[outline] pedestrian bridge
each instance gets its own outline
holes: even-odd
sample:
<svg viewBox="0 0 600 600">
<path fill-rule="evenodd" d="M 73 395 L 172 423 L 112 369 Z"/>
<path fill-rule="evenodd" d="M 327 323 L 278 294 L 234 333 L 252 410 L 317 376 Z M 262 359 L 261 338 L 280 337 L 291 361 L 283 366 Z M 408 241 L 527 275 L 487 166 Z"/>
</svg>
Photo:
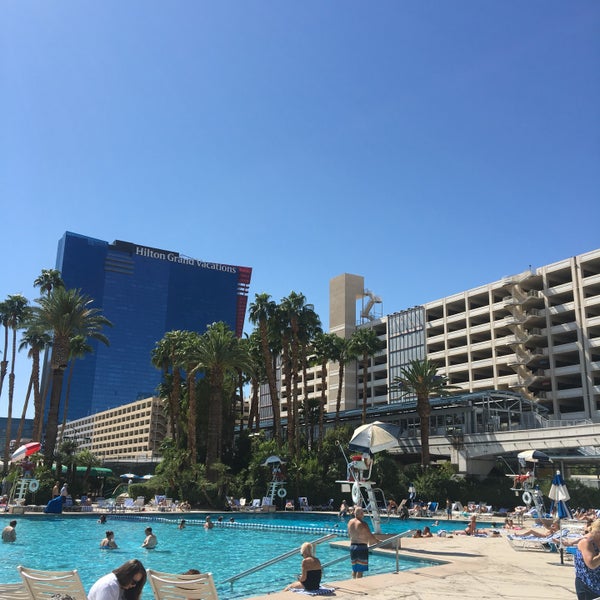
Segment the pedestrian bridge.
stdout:
<svg viewBox="0 0 600 600">
<path fill-rule="evenodd" d="M 432 458 L 447 458 L 454 464 L 458 465 L 459 473 L 477 475 L 486 475 L 495 464 L 497 456 L 512 454 L 529 449 L 539 449 L 549 454 L 559 456 L 572 453 L 575 449 L 583 449 L 589 447 L 600 448 L 600 424 L 588 423 L 582 424 L 482 433 L 465 434 L 460 436 L 434 435 L 430 436 L 430 451 Z M 394 454 L 420 454 L 421 450 L 420 439 L 417 431 L 417 437 L 402 437 L 399 441 L 399 447 L 389 451 Z M 600 453 L 597 459 L 600 463 Z"/>
</svg>

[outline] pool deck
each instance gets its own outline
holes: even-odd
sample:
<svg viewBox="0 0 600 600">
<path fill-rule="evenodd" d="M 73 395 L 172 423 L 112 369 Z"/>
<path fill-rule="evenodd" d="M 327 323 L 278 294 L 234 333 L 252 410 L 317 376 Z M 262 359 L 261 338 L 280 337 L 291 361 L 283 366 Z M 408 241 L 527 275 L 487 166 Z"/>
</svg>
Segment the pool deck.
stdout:
<svg viewBox="0 0 600 600">
<path fill-rule="evenodd" d="M 431 600 L 450 599 L 471 600 L 503 599 L 510 600 L 566 600 L 577 597 L 574 591 L 574 572 L 572 560 L 561 564 L 559 552 L 517 551 L 513 549 L 506 538 L 488 538 L 457 535 L 451 538 L 402 539 L 401 553 L 416 557 L 449 561 L 444 565 L 390 574 L 366 576 L 361 579 L 336 582 L 328 582 L 325 576 L 323 585 L 336 588 L 335 597 L 343 599 L 352 599 L 358 596 L 369 596 L 371 600 L 396 600 L 400 599 Z M 256 598 L 274 600 L 290 600 L 295 592 L 279 592 Z"/>
</svg>

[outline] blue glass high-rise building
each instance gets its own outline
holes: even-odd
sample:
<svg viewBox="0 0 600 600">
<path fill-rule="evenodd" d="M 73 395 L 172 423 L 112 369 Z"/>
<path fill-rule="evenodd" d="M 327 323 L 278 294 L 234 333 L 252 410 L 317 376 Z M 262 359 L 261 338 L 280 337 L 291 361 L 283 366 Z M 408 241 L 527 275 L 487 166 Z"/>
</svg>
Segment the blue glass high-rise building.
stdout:
<svg viewBox="0 0 600 600">
<path fill-rule="evenodd" d="M 114 325 L 104 331 L 110 342 L 110 347 L 91 341 L 94 352 L 76 361 L 70 386 L 68 418 L 72 420 L 125 404 L 137 399 L 154 395 L 162 374 L 151 364 L 151 351 L 166 332 L 179 329 L 203 332 L 210 323 L 224 321 L 240 337 L 243 329 L 252 268 L 213 263 L 183 256 L 178 253 L 122 241 L 108 242 L 68 232 L 59 241 L 57 264 L 67 288 L 77 288 L 93 299 L 95 304 Z"/>
</svg>

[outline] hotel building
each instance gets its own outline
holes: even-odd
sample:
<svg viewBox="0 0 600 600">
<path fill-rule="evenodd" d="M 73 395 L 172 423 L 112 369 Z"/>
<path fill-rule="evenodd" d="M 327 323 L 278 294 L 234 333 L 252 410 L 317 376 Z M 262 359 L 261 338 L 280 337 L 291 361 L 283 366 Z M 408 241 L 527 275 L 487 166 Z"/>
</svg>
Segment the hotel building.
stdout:
<svg viewBox="0 0 600 600">
<path fill-rule="evenodd" d="M 128 404 L 138 399 L 152 397 L 161 380 L 161 372 L 150 363 L 152 350 L 165 333 L 172 330 L 191 330 L 203 333 L 209 324 L 223 320 L 240 337 L 243 330 L 251 268 L 210 262 L 185 256 L 178 253 L 122 241 L 108 242 L 68 232 L 59 242 L 56 268 L 60 271 L 67 288 L 77 288 L 94 300 L 93 306 L 100 308 L 114 326 L 104 331 L 110 342 L 109 347 L 89 339 L 93 352 L 76 361 L 71 383 L 68 420 L 74 420 Z M 50 376 L 47 363 L 43 377 Z"/>
<path fill-rule="evenodd" d="M 330 280 L 330 331 L 347 339 L 356 328 L 367 327 L 375 330 L 385 347 L 372 358 L 367 374 L 367 407 L 381 407 L 400 403 L 405 399 L 389 390 L 389 386 L 411 360 L 429 358 L 439 366 L 439 373 L 448 377 L 450 383 L 467 393 L 494 390 L 510 391 L 541 405 L 552 420 L 600 419 L 600 250 L 596 250 L 430 302 L 383 316 L 373 314 L 381 301 L 364 287 L 364 277 L 345 273 Z M 345 365 L 341 410 L 353 410 L 362 406 L 362 370 L 357 363 Z M 334 412 L 339 380 L 338 363 L 329 363 L 327 377 L 327 412 Z M 302 389 L 311 398 L 320 398 L 321 375 L 319 367 L 309 373 Z M 270 419 L 269 391 L 264 385 L 261 390 L 261 418 Z M 282 397 L 282 418 L 287 416 L 287 400 Z"/>
</svg>

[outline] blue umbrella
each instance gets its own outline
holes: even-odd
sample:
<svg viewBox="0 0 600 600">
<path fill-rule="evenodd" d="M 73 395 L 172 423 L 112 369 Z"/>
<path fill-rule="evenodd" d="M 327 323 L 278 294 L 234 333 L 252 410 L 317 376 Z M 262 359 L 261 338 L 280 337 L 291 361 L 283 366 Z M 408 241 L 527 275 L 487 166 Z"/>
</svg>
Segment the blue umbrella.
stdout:
<svg viewBox="0 0 600 600">
<path fill-rule="evenodd" d="M 548 496 L 553 500 L 551 510 L 556 509 L 558 519 L 568 518 L 572 518 L 570 510 L 566 503 L 570 498 L 565 482 L 559 470 L 557 471 L 553 478 L 551 487 Z"/>
</svg>

